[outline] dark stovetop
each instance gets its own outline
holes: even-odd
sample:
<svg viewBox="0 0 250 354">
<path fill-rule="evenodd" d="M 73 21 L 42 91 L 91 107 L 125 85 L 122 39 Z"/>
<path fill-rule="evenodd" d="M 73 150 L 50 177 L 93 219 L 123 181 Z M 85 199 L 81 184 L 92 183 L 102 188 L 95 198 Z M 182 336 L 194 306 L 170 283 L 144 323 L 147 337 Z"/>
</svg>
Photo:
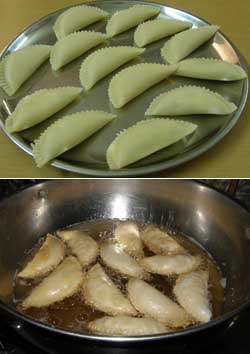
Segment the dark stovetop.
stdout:
<svg viewBox="0 0 250 354">
<path fill-rule="evenodd" d="M 222 336 L 209 345 L 206 344 L 205 348 L 197 352 L 192 350 L 187 352 L 194 354 L 250 354 L 249 328 L 250 318 L 250 310 L 244 312 L 236 323 Z M 3 325 L 0 319 L 0 354 L 44 354 L 44 352 L 29 344 L 11 329 Z M 9 195 L 19 190 L 38 182 L 38 180 L 2 180 L 0 183 L 0 199 Z M 236 198 L 250 210 L 250 180 L 241 180 L 238 184 L 236 192 Z M 115 348 L 107 350 L 107 354 L 136 354 L 145 350 L 141 347 L 140 350 Z M 203 181 L 225 192 L 228 186 L 229 180 L 216 180 Z M 86 353 L 91 354 L 100 353 L 100 349 L 94 347 L 91 349 L 87 348 Z M 152 352 L 166 354 L 166 349 L 162 351 L 157 349 Z M 174 354 L 184 354 L 183 350 L 182 352 Z M 85 353 L 83 348 L 82 353 Z M 102 348 L 102 353 L 104 353 Z"/>
</svg>

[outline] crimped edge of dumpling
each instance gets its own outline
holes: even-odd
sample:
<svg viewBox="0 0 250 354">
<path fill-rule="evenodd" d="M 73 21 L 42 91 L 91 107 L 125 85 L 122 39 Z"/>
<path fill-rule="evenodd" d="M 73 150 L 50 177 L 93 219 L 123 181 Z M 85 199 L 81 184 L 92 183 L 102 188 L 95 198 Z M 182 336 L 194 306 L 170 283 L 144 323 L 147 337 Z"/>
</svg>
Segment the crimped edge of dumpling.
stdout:
<svg viewBox="0 0 250 354">
<path fill-rule="evenodd" d="M 112 86 L 114 82 L 115 81 L 116 81 L 118 77 L 123 75 L 125 71 L 126 72 L 132 71 L 136 68 L 144 66 L 146 67 L 147 66 L 153 65 L 164 68 L 168 69 L 173 68 L 173 70 L 171 73 L 167 72 L 165 76 L 162 79 L 162 81 L 166 79 L 170 76 L 176 71 L 177 67 L 177 65 L 173 64 L 174 65 L 170 65 L 158 63 L 141 63 L 139 64 L 133 65 L 121 70 L 117 74 L 113 76 L 109 84 L 108 91 L 108 95 L 111 102 L 114 107 L 117 108 L 114 103 L 111 93 Z"/>
<path fill-rule="evenodd" d="M 56 126 L 61 124 L 64 120 L 74 120 L 74 118 L 78 115 L 82 113 L 91 113 L 89 112 L 95 113 L 93 112 L 99 113 L 103 113 L 110 117 L 110 122 L 117 117 L 116 115 L 100 110 L 90 110 L 86 111 L 82 111 L 78 112 L 68 115 L 64 116 L 53 123 L 46 129 L 42 132 L 38 139 L 37 139 L 31 144 L 33 155 L 33 157 L 36 163 L 37 167 L 42 167 L 49 162 L 44 162 L 41 155 L 40 156 L 40 151 L 41 141 L 44 135 L 46 135 L 48 131 Z"/>
<path fill-rule="evenodd" d="M 53 46 L 49 45 L 37 44 L 33 44 L 35 45 L 27 46 L 29 47 L 22 48 L 7 55 L 1 60 L 0 65 L 0 87 L 2 87 L 5 92 L 10 96 L 14 95 L 19 88 L 16 90 L 12 90 L 11 88 L 6 81 L 5 74 L 5 64 L 9 58 L 10 57 L 21 51 L 27 51 L 33 49 L 31 48 L 44 47 L 50 48 L 50 50 L 48 54 L 48 59 Z M 44 61 L 45 62 L 47 59 L 44 60 Z"/>
<path fill-rule="evenodd" d="M 100 56 L 103 52 L 107 52 L 109 51 L 123 48 L 134 49 L 138 50 L 138 55 L 131 59 L 127 61 L 127 63 L 133 60 L 144 53 L 146 49 L 144 48 L 138 48 L 134 46 L 131 46 L 125 45 L 123 46 L 116 46 L 101 48 L 97 50 L 92 53 L 85 59 L 81 65 L 79 72 L 79 75 L 82 86 L 87 90 L 90 90 L 95 84 L 91 86 L 85 84 L 81 78 L 83 74 L 83 70 L 85 65 L 88 65 L 88 62 L 95 56 L 100 54 Z M 139 52 L 140 50 L 140 54 Z"/>
<path fill-rule="evenodd" d="M 29 102 L 35 96 L 39 96 L 39 94 L 41 94 L 46 91 L 61 91 L 71 89 L 78 89 L 79 91 L 76 95 L 75 99 L 74 99 L 70 102 L 73 102 L 80 94 L 83 90 L 81 87 L 71 86 L 67 87 L 62 87 L 45 89 L 41 89 L 36 91 L 31 94 L 24 97 L 19 101 L 15 109 L 12 113 L 13 114 L 9 115 L 5 122 L 5 126 L 8 132 L 10 133 L 14 133 L 16 131 L 12 131 L 11 126 L 11 124 L 13 120 L 13 115 L 15 114 L 16 110 L 20 108 L 22 105 L 27 103 L 27 101 Z"/>
<path fill-rule="evenodd" d="M 5 65 L 7 58 L 8 60 L 9 55 L 8 54 L 0 63 L 0 86 L 5 92 L 6 93 L 10 96 L 14 94 L 13 90 L 11 90 L 11 89 L 7 83 L 5 77 Z"/>
<path fill-rule="evenodd" d="M 246 72 L 241 65 L 236 64 L 228 62 L 229 61 L 222 60 L 215 58 L 201 57 L 199 58 L 188 58 L 184 59 L 177 64 L 180 65 L 183 63 L 190 62 L 210 62 L 223 64 L 231 66 L 233 68 L 239 68 L 242 73 L 242 75 L 240 79 L 237 80 L 241 80 L 248 77 Z M 178 73 L 178 68 L 177 71 Z"/>
<path fill-rule="evenodd" d="M 76 285 L 75 288 L 71 288 L 71 292 L 68 295 L 58 299 L 58 300 L 49 304 L 45 305 L 37 305 L 36 308 L 47 307 L 53 304 L 53 305 L 62 301 L 69 298 L 75 294 L 79 293 L 80 292 L 83 281 L 83 272 L 81 272 L 81 281 L 80 279 L 79 284 Z M 64 261 L 70 258 L 71 260 L 75 262 L 75 265 L 79 266 L 79 270 L 82 270 L 81 265 L 77 258 L 75 256 L 69 255 L 70 256 L 66 256 L 63 260 L 63 261 L 51 272 L 56 271 L 57 267 L 60 267 Z M 30 295 L 28 295 L 24 300 L 22 303 L 22 307 L 24 308 L 28 308 L 32 306 L 26 306 L 25 304 Z M 49 277 L 52 273 L 51 273 L 47 276 Z"/>
<path fill-rule="evenodd" d="M 106 32 L 108 33 L 113 20 L 116 16 L 125 12 L 131 11 L 131 9 L 138 8 L 149 8 L 156 11 L 156 8 L 151 5 L 137 4 L 132 6 L 131 6 L 126 9 L 118 11 L 117 11 L 112 15 L 107 24 L 106 28 Z M 149 18 L 159 15 L 161 11 L 160 8 L 158 8 L 156 13 L 148 17 Z M 111 38 L 121 33 L 116 33 L 118 34 L 110 35 L 108 36 Z"/>
<path fill-rule="evenodd" d="M 62 240 L 59 239 L 59 238 L 52 234 L 48 233 L 44 239 L 41 245 L 40 244 L 37 252 L 36 252 L 34 256 L 26 265 L 17 275 L 17 277 L 24 279 L 33 279 L 47 275 L 52 271 L 62 262 L 65 257 L 66 251 L 66 247 Z M 33 260 L 37 254 L 44 246 L 44 245 L 48 240 L 49 239 L 55 239 L 59 242 L 63 252 L 61 256 L 58 258 L 56 263 L 45 271 L 40 273 L 35 272 L 32 275 L 28 273 L 28 276 L 27 274 L 27 270 L 26 270 L 28 265 L 33 262 Z"/>
<path fill-rule="evenodd" d="M 103 243 L 100 248 L 100 256 L 102 260 L 102 262 L 116 274 L 128 279 L 132 277 L 134 277 L 133 276 L 114 267 L 104 259 L 102 255 L 103 253 L 102 251 L 104 246 L 108 245 L 110 243 Z M 139 262 L 135 257 L 124 250 L 123 251 L 123 252 L 134 260 L 138 265 L 141 269 L 141 273 L 136 276 L 136 278 L 144 280 L 149 280 L 151 279 L 151 275 L 143 268 Z M 119 249 L 119 244 L 112 242 L 111 244 L 118 247 Z"/>
<path fill-rule="evenodd" d="M 159 18 L 155 18 L 157 19 L 149 20 L 140 24 L 136 29 L 134 35 L 134 41 L 137 46 L 141 47 L 137 41 L 136 42 L 136 37 L 141 30 L 145 28 L 149 27 L 155 23 L 165 23 L 171 21 L 177 21 L 181 23 L 183 23 L 190 24 L 189 28 L 187 25 L 186 29 L 191 29 L 193 25 L 193 23 L 189 21 L 185 21 L 176 19 L 171 19 Z M 175 34 L 182 32 L 183 31 L 177 31 Z M 145 44 L 146 45 L 150 44 L 152 42 Z M 163 39 L 165 36 L 161 38 Z M 183 32 L 185 30 L 184 28 Z"/>
<path fill-rule="evenodd" d="M 186 308 L 186 310 L 181 304 L 180 298 L 178 295 L 176 291 L 176 286 L 177 288 L 182 281 L 184 277 L 184 280 L 189 274 L 196 273 L 200 273 L 201 276 L 204 277 L 207 284 L 209 287 L 209 272 L 206 270 L 195 270 L 190 272 L 181 274 L 177 277 L 175 284 L 172 291 L 180 307 L 186 311 L 189 316 L 191 316 L 192 319 L 193 317 L 193 323 L 201 322 L 201 321 L 194 317 L 191 310 Z M 209 301 L 210 307 L 210 311 L 211 309 L 211 301 Z M 209 293 L 209 289 L 207 288 L 208 293 Z"/>
<path fill-rule="evenodd" d="M 238 108 L 234 103 L 226 100 L 223 96 L 216 92 L 211 90 L 206 87 L 199 86 L 195 85 L 184 85 L 170 90 L 157 96 L 153 100 L 150 104 L 145 113 L 145 116 L 152 116 L 154 115 L 149 113 L 158 100 L 162 97 L 175 91 L 179 91 L 185 89 L 199 89 L 207 92 L 215 96 L 219 99 L 224 103 L 229 103 L 227 104 L 232 105 L 232 109 L 234 107 L 235 111 Z"/>
<path fill-rule="evenodd" d="M 108 165 L 110 169 L 117 169 L 114 165 L 114 161 L 110 155 L 109 152 L 112 146 L 117 143 L 118 140 L 123 136 L 124 136 L 128 135 L 130 131 L 140 126 L 149 124 L 156 121 L 162 121 L 167 122 L 165 121 L 177 122 L 182 124 L 193 128 L 193 132 L 197 129 L 198 125 L 189 122 L 177 119 L 165 118 L 152 118 L 150 119 L 142 120 L 133 125 L 126 129 L 124 129 L 118 133 L 116 137 L 111 143 L 108 148 L 106 152 L 106 158 Z"/>
<path fill-rule="evenodd" d="M 71 8 L 67 9 L 61 14 L 58 17 L 55 22 L 53 29 L 55 33 L 57 38 L 60 39 L 64 37 L 64 34 L 61 33 L 61 27 L 60 29 L 61 21 L 63 21 L 65 15 L 67 15 L 71 12 L 75 11 L 75 9 L 83 9 L 81 8 L 95 9 L 97 13 L 98 12 L 103 15 L 101 19 L 100 20 L 105 18 L 109 16 L 109 13 L 97 7 L 83 4 L 84 5 L 72 6 Z"/>
<path fill-rule="evenodd" d="M 71 253 L 72 254 L 77 258 L 80 263 L 82 267 L 86 267 L 93 263 L 99 255 L 100 247 L 96 240 L 90 235 L 86 232 L 82 232 L 84 233 L 84 237 L 81 232 L 75 237 L 79 238 L 83 237 L 88 239 L 91 243 L 93 241 L 93 251 L 90 255 L 90 251 L 89 253 L 89 258 L 85 265 L 83 262 L 82 262 L 74 250 L 70 245 L 70 241 L 74 239 L 71 237 L 68 238 L 63 235 L 65 231 L 66 232 L 71 230 L 67 230 L 65 230 L 57 231 L 56 234 L 59 239 L 64 243 L 64 245 L 70 249 Z M 77 231 L 78 233 L 78 230 L 72 230 L 70 231 Z"/>
<path fill-rule="evenodd" d="M 100 42 L 92 47 L 81 54 L 82 55 L 91 49 L 106 41 L 108 37 L 105 33 L 100 32 L 81 30 L 83 31 L 78 31 L 71 33 L 66 36 L 59 39 L 58 40 L 53 47 L 51 51 L 50 59 L 50 63 L 53 70 L 55 71 L 60 69 L 61 67 L 57 69 L 55 67 L 55 52 L 60 44 L 65 41 L 69 41 L 69 43 L 71 39 L 73 41 L 75 37 L 80 37 L 84 34 L 88 34 L 95 35 L 97 39 L 99 36 L 100 38 Z M 104 40 L 102 41 L 101 42 L 101 37 Z M 72 62 L 74 60 L 73 58 Z"/>
<path fill-rule="evenodd" d="M 117 331 L 112 328 L 113 327 L 108 328 L 106 327 L 104 331 L 102 326 L 102 322 L 98 327 L 99 322 L 111 319 L 111 323 L 113 319 L 115 322 L 117 318 L 118 319 L 121 318 L 126 318 L 128 321 L 132 319 L 135 319 L 135 317 L 129 316 L 114 316 L 116 317 L 106 315 L 102 317 L 95 320 L 90 321 L 87 326 L 89 330 L 95 333 L 104 335 L 123 336 L 131 335 L 138 336 L 142 335 L 159 334 L 167 333 L 171 331 L 167 326 L 160 322 L 159 322 L 152 318 L 148 317 L 137 317 L 138 322 L 145 320 L 147 320 L 151 321 L 152 325 L 154 326 L 154 330 L 147 333 L 146 333 L 139 328 L 137 327 L 138 332 L 136 333 L 126 333 L 126 335 L 124 331 Z"/>
<path fill-rule="evenodd" d="M 99 268 L 104 272 L 106 276 L 110 281 L 111 283 L 123 297 L 127 300 L 131 307 L 131 312 L 124 312 L 117 310 L 113 309 L 110 312 L 110 308 L 106 307 L 105 311 L 102 311 L 103 312 L 109 315 L 114 316 L 135 316 L 137 315 L 137 311 L 132 304 L 129 299 L 125 296 L 106 272 L 102 265 L 98 262 L 92 266 L 90 270 L 86 271 L 85 270 L 84 277 L 82 284 L 82 288 L 81 290 L 83 294 L 85 302 L 91 307 L 99 311 L 101 311 L 96 305 L 95 302 L 90 300 L 91 296 L 90 297 L 90 292 L 87 285 L 85 284 L 88 282 L 88 278 L 92 275 L 88 273 L 94 268 L 94 267 Z"/>
<path fill-rule="evenodd" d="M 166 55 L 164 52 L 168 51 L 169 47 L 171 44 L 176 38 L 177 37 L 184 34 L 185 32 L 199 30 L 203 29 L 205 27 L 214 27 L 216 30 L 214 34 L 215 35 L 218 31 L 220 28 L 220 26 L 214 25 L 207 25 L 205 26 L 204 26 L 196 28 L 190 28 L 184 31 L 177 33 L 171 37 L 172 38 L 168 40 L 161 49 L 161 56 L 164 61 L 168 62 Z M 184 60 L 185 60 L 185 58 L 181 59 Z M 171 63 L 169 64 L 173 64 L 175 63 Z"/>
</svg>

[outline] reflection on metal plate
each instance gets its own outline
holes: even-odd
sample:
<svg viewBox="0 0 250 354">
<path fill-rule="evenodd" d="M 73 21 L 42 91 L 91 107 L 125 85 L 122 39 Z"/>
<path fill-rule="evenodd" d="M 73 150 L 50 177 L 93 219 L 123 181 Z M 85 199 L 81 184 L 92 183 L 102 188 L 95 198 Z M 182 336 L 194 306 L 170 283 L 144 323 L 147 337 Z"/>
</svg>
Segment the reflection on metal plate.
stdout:
<svg viewBox="0 0 250 354">
<path fill-rule="evenodd" d="M 80 66 L 83 60 L 94 49 L 66 66 L 58 72 L 52 72 L 49 62 L 45 63 L 19 90 L 15 96 L 9 98 L 0 90 L 0 123 L 2 128 L 12 141 L 31 155 L 30 142 L 37 138 L 43 130 L 62 115 L 69 114 L 82 110 L 96 109 L 114 113 L 119 117 L 99 132 L 77 147 L 68 152 L 52 163 L 53 166 L 66 170 L 79 173 L 98 176 L 124 176 L 143 175 L 174 167 L 192 159 L 205 152 L 221 140 L 234 126 L 239 119 L 246 102 L 248 91 L 248 80 L 227 83 L 176 77 L 172 77 L 157 85 L 132 101 L 123 108 L 118 110 L 113 108 L 109 101 L 107 91 L 110 80 L 120 69 L 116 71 L 98 83 L 92 90 L 83 93 L 79 100 L 73 103 L 46 121 L 21 133 L 10 135 L 5 131 L 4 122 L 7 117 L 15 108 L 21 98 L 39 89 L 73 85 L 80 86 L 79 75 Z M 198 124 L 198 129 L 194 135 L 168 148 L 158 152 L 121 171 L 110 171 L 106 163 L 105 156 L 106 149 L 116 136 L 118 132 L 145 118 L 144 113 L 152 99 L 161 93 L 179 86 L 188 84 L 204 86 L 221 94 L 238 106 L 238 110 L 230 116 L 190 116 L 177 118 Z M 58 15 L 62 13 L 64 9 L 49 15 L 31 26 L 15 39 L 2 54 L 2 57 L 16 50 L 32 44 L 54 44 L 56 40 L 52 27 Z M 241 65 L 245 68 L 243 60 L 238 52 L 222 34 L 218 33 L 214 39 L 204 45 L 192 54 L 191 57 L 210 57 L 217 58 Z M 147 3 L 148 5 L 155 6 L 161 9 L 160 17 L 191 21 L 195 27 L 207 26 L 207 22 L 182 11 L 154 3 Z M 128 65 L 144 62 L 164 63 L 159 51 L 167 39 L 163 39 L 148 46 L 142 57 L 136 59 Z M 132 4 L 145 2 L 124 0 L 120 1 L 109 0 L 90 3 L 112 14 L 117 11 L 125 9 Z M 134 28 L 109 40 L 107 46 L 133 45 L 133 38 Z M 91 26 L 87 29 L 104 32 L 106 23 L 102 21 Z"/>
</svg>

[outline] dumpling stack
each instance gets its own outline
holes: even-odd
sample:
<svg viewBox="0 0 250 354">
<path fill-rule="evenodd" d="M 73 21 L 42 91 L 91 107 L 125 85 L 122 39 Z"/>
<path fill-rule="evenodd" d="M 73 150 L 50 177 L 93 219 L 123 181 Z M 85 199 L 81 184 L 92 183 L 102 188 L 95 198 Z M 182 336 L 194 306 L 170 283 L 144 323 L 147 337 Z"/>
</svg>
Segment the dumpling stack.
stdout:
<svg viewBox="0 0 250 354">
<path fill-rule="evenodd" d="M 72 7 L 61 13 L 56 20 L 53 28 L 57 41 L 54 45 L 35 45 L 18 50 L 7 56 L 0 62 L 0 85 L 7 95 L 13 96 L 42 64 L 50 58 L 51 69 L 60 76 L 64 67 L 81 56 L 85 56 L 80 68 L 79 78 L 84 90 L 78 87 L 68 87 L 44 88 L 21 99 L 13 113 L 6 120 L 6 128 L 9 133 L 18 133 L 39 124 L 59 112 L 71 103 L 76 106 L 72 113 L 62 117 L 44 131 L 38 139 L 31 144 L 35 161 L 38 167 L 42 167 L 65 152 L 80 144 L 110 123 L 113 128 L 112 122 L 116 115 L 96 110 L 78 111 L 77 102 L 83 99 L 84 94 L 91 95 L 97 83 L 126 64 L 127 66 L 114 74 L 110 81 L 107 96 L 113 109 L 121 110 L 127 105 L 137 104 L 137 99 L 146 92 L 165 80 L 170 89 L 152 100 L 143 117 L 136 117 L 137 123 L 119 131 L 106 150 L 106 161 L 110 169 L 115 170 L 122 169 L 158 151 L 169 147 L 178 142 L 185 142 L 198 132 L 198 125 L 185 121 L 185 117 L 178 120 L 174 117 L 193 115 L 229 115 L 237 110 L 237 105 L 219 94 L 199 85 L 185 85 L 171 90 L 171 76 L 179 76 L 202 80 L 229 81 L 243 80 L 248 76 L 240 66 L 212 58 L 186 58 L 203 45 L 212 41 L 220 27 L 210 25 L 194 28 L 191 22 L 165 18 L 161 18 L 159 6 L 144 5 L 131 6 L 112 15 L 95 6 L 80 5 Z M 143 54 L 152 48 L 152 44 L 170 36 L 158 54 L 162 62 L 145 62 Z M 113 46 L 114 41 L 122 37 L 125 31 L 135 29 L 133 36 L 135 46 Z M 105 33 L 87 30 L 86 27 L 100 21 L 107 21 Z M 58 139 L 59 133 L 64 139 Z M 139 58 L 139 63 L 132 62 Z"/>
</svg>

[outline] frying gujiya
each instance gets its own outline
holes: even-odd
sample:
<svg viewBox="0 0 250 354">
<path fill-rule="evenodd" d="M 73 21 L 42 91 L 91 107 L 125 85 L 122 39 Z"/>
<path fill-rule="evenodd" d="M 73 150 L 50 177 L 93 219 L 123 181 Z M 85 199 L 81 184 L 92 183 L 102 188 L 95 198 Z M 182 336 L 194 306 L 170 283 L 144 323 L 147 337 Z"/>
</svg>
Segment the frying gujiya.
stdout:
<svg viewBox="0 0 250 354">
<path fill-rule="evenodd" d="M 99 247 L 96 241 L 92 238 L 86 233 L 84 232 L 80 232 L 76 230 L 63 230 L 65 231 L 61 231 L 57 232 L 57 234 L 67 245 L 70 249 L 72 253 L 76 256 L 83 267 L 87 266 L 88 265 L 93 262 L 97 258 L 99 251 Z"/>
<path fill-rule="evenodd" d="M 52 270 L 61 262 L 65 255 L 66 250 L 64 244 L 57 238 L 52 235 L 48 234 L 45 240 L 40 248 L 31 261 L 27 264 L 23 270 L 18 273 L 18 277 L 23 278 L 30 279 L 43 276 L 50 272 Z"/>
<path fill-rule="evenodd" d="M 97 263 L 94 267 L 92 267 L 85 277 L 83 285 L 83 295 L 88 304 L 96 309 L 108 314 L 113 315 L 125 315 L 132 316 L 137 314 L 135 309 L 126 298 L 115 285 L 105 272 L 102 267 Z"/>
<path fill-rule="evenodd" d="M 19 286 L 21 290 L 17 304 L 17 309 L 34 318 L 47 323 L 69 328 L 69 316 L 71 330 L 113 336 L 130 336 L 159 334 L 171 332 L 194 325 L 207 322 L 219 313 L 214 309 L 218 308 L 218 289 L 222 296 L 220 300 L 222 309 L 224 293 L 221 284 L 220 274 L 215 265 L 202 249 L 188 239 L 179 235 L 172 236 L 165 230 L 153 225 L 143 225 L 131 220 L 123 221 L 116 220 L 111 222 L 103 221 L 88 222 L 68 228 L 57 231 L 55 235 L 48 235 L 40 248 L 36 248 L 36 252 L 21 272 L 17 273 L 16 281 L 17 295 Z"/>
<path fill-rule="evenodd" d="M 35 307 L 41 307 L 48 306 L 59 301 L 61 301 L 71 296 L 78 291 L 80 286 L 82 282 L 83 276 L 80 264 L 75 257 L 69 256 L 48 276 L 36 287 L 32 290 L 29 296 L 23 301 L 22 305 L 24 308 Z"/>
<path fill-rule="evenodd" d="M 115 244 L 108 243 L 102 245 L 100 250 L 100 254 L 102 259 L 105 264 L 115 271 L 125 276 L 143 278 L 147 277 L 146 273 L 140 264 L 131 256 L 125 252 L 122 248 Z"/>
</svg>

